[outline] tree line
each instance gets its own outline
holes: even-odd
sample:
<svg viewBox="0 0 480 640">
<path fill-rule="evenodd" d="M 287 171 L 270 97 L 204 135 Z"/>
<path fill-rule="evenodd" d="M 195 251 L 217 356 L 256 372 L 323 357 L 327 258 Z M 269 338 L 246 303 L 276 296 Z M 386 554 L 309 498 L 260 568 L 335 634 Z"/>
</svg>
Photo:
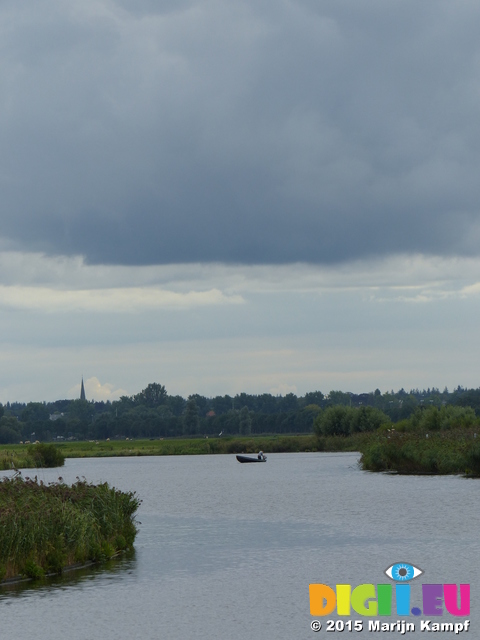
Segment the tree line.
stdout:
<svg viewBox="0 0 480 640">
<path fill-rule="evenodd" d="M 283 395 L 241 393 L 234 396 L 226 395 L 209 398 L 198 394 L 191 395 L 186 399 L 178 395 L 168 395 L 164 385 L 151 382 L 144 390 L 132 396 L 123 396 L 117 401 L 100 402 L 80 400 L 60 400 L 53 402 L 8 403 L 0 407 L 0 444 L 69 439 L 146 438 L 264 434 L 311 433 L 315 422 L 317 432 L 340 435 L 377 429 L 382 423 L 408 420 L 414 415 L 433 408 L 440 411 L 447 406 L 470 407 L 474 415 L 480 415 L 480 389 L 466 389 L 460 386 L 451 392 L 435 388 L 381 392 L 378 388 L 373 392 L 358 394 L 333 390 L 326 394 L 319 391 L 308 392 L 303 397 L 291 393 Z"/>
</svg>

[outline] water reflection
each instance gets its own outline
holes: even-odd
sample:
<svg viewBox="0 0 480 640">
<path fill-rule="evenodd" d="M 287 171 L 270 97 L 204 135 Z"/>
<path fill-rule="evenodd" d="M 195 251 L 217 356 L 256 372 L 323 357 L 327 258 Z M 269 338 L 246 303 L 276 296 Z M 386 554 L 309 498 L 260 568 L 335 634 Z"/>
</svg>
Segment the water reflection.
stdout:
<svg viewBox="0 0 480 640">
<path fill-rule="evenodd" d="M 89 581 L 97 585 L 102 582 L 120 579 L 126 576 L 132 576 L 137 568 L 136 550 L 132 549 L 118 557 L 104 562 L 70 570 L 66 570 L 61 574 L 46 577 L 40 580 L 24 580 L 0 585 L 0 601 L 2 605 L 9 604 L 9 598 L 19 597 L 44 596 L 50 594 L 53 589 L 57 590 L 80 589 L 88 588 Z"/>
</svg>

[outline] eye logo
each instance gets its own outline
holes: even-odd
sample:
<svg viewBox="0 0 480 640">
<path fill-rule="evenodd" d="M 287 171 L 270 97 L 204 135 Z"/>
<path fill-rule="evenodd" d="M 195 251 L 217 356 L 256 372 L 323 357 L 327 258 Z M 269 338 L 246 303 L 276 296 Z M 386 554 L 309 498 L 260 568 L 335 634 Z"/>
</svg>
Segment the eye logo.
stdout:
<svg viewBox="0 0 480 640">
<path fill-rule="evenodd" d="M 408 582 L 418 577 L 424 573 L 424 571 L 417 567 L 411 564 L 407 563 L 395 563 L 389 567 L 385 570 L 385 574 L 391 579 L 397 582 Z"/>
</svg>

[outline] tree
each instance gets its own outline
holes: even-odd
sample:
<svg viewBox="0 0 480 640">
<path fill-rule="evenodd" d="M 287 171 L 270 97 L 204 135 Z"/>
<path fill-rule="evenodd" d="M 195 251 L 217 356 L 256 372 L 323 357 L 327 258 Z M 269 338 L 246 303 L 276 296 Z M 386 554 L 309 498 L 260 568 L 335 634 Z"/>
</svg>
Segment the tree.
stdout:
<svg viewBox="0 0 480 640">
<path fill-rule="evenodd" d="M 186 405 L 186 402 L 184 398 L 178 395 L 174 396 L 168 396 L 167 405 L 170 410 L 174 416 L 180 416 L 182 415 Z"/>
<path fill-rule="evenodd" d="M 245 406 L 240 410 L 239 419 L 240 434 L 245 435 L 251 435 L 251 430 L 252 422 L 248 407 Z"/>
<path fill-rule="evenodd" d="M 91 403 L 85 400 L 77 399 L 72 401 L 69 407 L 68 416 L 70 418 L 75 418 L 87 424 L 90 424 L 93 418 L 94 408 Z"/>
<path fill-rule="evenodd" d="M 234 405 L 233 405 L 235 409 L 246 406 L 250 410 L 255 410 L 256 402 L 256 396 L 248 394 L 243 392 L 236 395 L 234 399 Z"/>
<path fill-rule="evenodd" d="M 147 387 L 134 397 L 135 401 L 148 407 L 153 408 L 162 404 L 164 404 L 167 398 L 167 394 L 166 390 L 164 386 L 157 383 L 150 383 Z"/>
<path fill-rule="evenodd" d="M 198 407 L 193 397 L 190 397 L 187 402 L 185 411 L 183 419 L 184 427 L 184 435 L 194 435 L 198 432 L 199 422 L 198 411 Z"/>
<path fill-rule="evenodd" d="M 307 392 L 304 397 L 304 402 L 305 406 L 312 405 L 317 405 L 321 407 L 324 400 L 324 394 L 320 391 L 316 391 L 312 392 Z"/>
<path fill-rule="evenodd" d="M 31 423 L 48 421 L 50 413 L 48 409 L 44 403 L 38 402 L 29 402 L 26 407 L 21 414 L 21 418 L 23 422 L 29 422 Z"/>
<path fill-rule="evenodd" d="M 20 427 L 21 425 L 15 417 L 11 416 L 4 416 L 0 418 L 0 444 L 4 444 L 17 443 L 20 441 Z"/>
<path fill-rule="evenodd" d="M 115 421 L 111 414 L 104 412 L 95 421 L 94 425 L 95 433 L 95 438 L 106 439 L 114 435 Z"/>
<path fill-rule="evenodd" d="M 347 406 L 351 406 L 351 394 L 347 392 L 337 391 L 333 390 L 328 393 L 329 405 L 332 406 L 340 405 Z"/>
<path fill-rule="evenodd" d="M 198 409 L 200 415 L 204 416 L 207 412 L 209 409 L 209 403 L 207 398 L 198 394 L 193 394 L 188 397 L 194 399 Z"/>
<path fill-rule="evenodd" d="M 211 400 L 210 405 L 217 415 L 225 414 L 232 410 L 232 408 L 234 401 L 232 397 L 228 395 L 222 396 L 217 396 Z"/>
<path fill-rule="evenodd" d="M 257 399 L 257 403 L 258 411 L 264 413 L 269 414 L 273 414 L 277 412 L 277 399 L 273 395 L 268 393 L 260 394 Z"/>
<path fill-rule="evenodd" d="M 355 410 L 345 406 L 337 405 L 328 408 L 320 413 L 315 420 L 314 425 L 314 431 L 319 436 L 342 435 L 348 435 L 350 432 L 351 419 Z"/>
<path fill-rule="evenodd" d="M 318 415 L 314 423 L 314 430 L 316 434 L 320 436 L 337 435 L 347 435 L 354 432 L 360 432 L 377 430 L 381 425 L 390 422 L 389 418 L 381 410 L 367 406 L 362 406 L 359 408 L 355 408 L 338 405 L 333 407 L 329 407 Z"/>
<path fill-rule="evenodd" d="M 298 400 L 296 395 L 292 393 L 289 393 L 279 399 L 279 408 L 281 412 L 288 412 L 297 411 L 298 407 Z"/>
<path fill-rule="evenodd" d="M 321 411 L 321 407 L 316 404 L 309 404 L 300 411 L 296 413 L 295 420 L 295 431 L 300 432 L 311 432 L 313 425 L 315 419 Z"/>
<path fill-rule="evenodd" d="M 369 406 L 363 406 L 355 410 L 351 422 L 351 432 L 361 432 L 377 430 L 382 424 L 390 423 L 389 417 L 380 410 Z"/>
</svg>

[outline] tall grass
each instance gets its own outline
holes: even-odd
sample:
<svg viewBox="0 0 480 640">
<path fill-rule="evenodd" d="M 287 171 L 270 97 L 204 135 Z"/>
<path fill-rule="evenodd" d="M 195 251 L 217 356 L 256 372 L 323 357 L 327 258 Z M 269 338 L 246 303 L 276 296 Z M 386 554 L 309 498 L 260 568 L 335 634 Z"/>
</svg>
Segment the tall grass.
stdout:
<svg viewBox="0 0 480 640">
<path fill-rule="evenodd" d="M 48 572 L 59 572 L 67 566 L 88 561 L 97 561 L 111 557 L 121 550 L 131 548 L 136 534 L 135 514 L 140 502 L 133 492 L 125 493 L 110 487 L 106 483 L 95 485 L 79 480 L 70 487 L 62 482 L 46 484 L 18 475 L 12 478 L 4 478 L 0 483 L 0 580 L 20 575 L 37 578 Z"/>
<path fill-rule="evenodd" d="M 65 457 L 59 447 L 53 444 L 37 443 L 36 444 L 27 446 L 17 445 L 6 447 L 0 453 L 0 470 L 18 469 L 27 468 L 42 468 L 64 466 Z"/>
<path fill-rule="evenodd" d="M 396 431 L 376 433 L 363 443 L 360 462 L 363 469 L 374 471 L 393 471 L 404 474 L 465 474 L 475 476 L 480 476 L 480 443 L 473 432 L 465 429 L 458 429 L 446 432 L 424 433 L 403 433 Z"/>
<path fill-rule="evenodd" d="M 0 450 L 0 470 L 6 470 L 26 468 L 34 468 L 34 462 L 26 449 L 15 450 L 10 447 Z"/>
<path fill-rule="evenodd" d="M 35 468 L 41 468 L 46 467 L 50 468 L 54 467 L 63 466 L 65 461 L 65 457 L 58 447 L 53 444 L 41 443 L 36 443 L 35 445 L 29 446 L 28 451 L 29 455 L 33 458 Z"/>
</svg>

